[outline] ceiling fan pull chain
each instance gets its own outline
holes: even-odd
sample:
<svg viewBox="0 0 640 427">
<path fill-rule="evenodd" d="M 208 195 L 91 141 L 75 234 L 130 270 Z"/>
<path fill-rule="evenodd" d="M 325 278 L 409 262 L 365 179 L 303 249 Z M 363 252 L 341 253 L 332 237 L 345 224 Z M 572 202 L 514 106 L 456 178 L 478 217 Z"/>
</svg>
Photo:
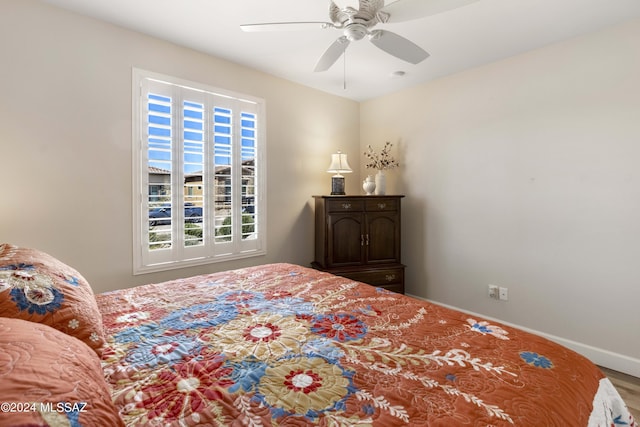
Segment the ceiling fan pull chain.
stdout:
<svg viewBox="0 0 640 427">
<path fill-rule="evenodd" d="M 347 88 L 346 81 L 346 46 L 343 53 L 343 90 L 347 91 L 346 90 Z"/>
</svg>

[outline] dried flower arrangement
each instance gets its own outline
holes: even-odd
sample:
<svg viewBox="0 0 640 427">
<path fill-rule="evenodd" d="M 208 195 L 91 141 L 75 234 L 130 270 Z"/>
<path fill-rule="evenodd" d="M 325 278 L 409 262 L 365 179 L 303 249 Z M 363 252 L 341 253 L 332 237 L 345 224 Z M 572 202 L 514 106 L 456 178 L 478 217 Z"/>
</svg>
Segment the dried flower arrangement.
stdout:
<svg viewBox="0 0 640 427">
<path fill-rule="evenodd" d="M 390 149 L 394 145 L 387 141 L 384 146 L 381 152 L 377 154 L 369 144 L 368 149 L 364 152 L 365 158 L 366 156 L 368 163 L 364 166 L 367 168 L 372 168 L 378 170 L 382 170 L 391 169 L 399 166 L 398 162 L 390 155 Z"/>
</svg>

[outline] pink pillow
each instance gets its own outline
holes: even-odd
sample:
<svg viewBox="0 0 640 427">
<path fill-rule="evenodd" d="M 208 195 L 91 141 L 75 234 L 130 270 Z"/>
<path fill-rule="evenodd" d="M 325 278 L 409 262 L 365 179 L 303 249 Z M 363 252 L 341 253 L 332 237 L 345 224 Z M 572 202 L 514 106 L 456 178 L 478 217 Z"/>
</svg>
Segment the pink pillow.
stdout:
<svg viewBox="0 0 640 427">
<path fill-rule="evenodd" d="M 48 426 L 68 425 L 97 426 L 125 426 L 112 401 L 109 389 L 104 379 L 99 358 L 92 350 L 78 340 L 48 326 L 19 319 L 0 318 L 0 402 L 4 406 L 0 412 L 0 425 L 25 426 L 29 425 Z"/>
<path fill-rule="evenodd" d="M 99 356 L 105 341 L 102 318 L 97 306 L 92 289 L 79 272 L 49 255 L 38 250 L 18 247 L 10 244 L 0 244 L 0 317 L 17 318 L 45 324 L 77 338 L 89 345 Z"/>
</svg>

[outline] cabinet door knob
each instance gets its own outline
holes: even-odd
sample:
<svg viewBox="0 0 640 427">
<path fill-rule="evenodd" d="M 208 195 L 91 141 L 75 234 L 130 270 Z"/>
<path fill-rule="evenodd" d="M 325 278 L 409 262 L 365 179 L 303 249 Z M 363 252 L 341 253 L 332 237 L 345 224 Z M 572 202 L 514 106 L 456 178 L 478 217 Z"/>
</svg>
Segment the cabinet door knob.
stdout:
<svg viewBox="0 0 640 427">
<path fill-rule="evenodd" d="M 345 209 L 351 209 L 351 203 L 344 203 L 343 202 L 342 207 Z"/>
<path fill-rule="evenodd" d="M 386 207 L 386 203 L 378 203 L 378 208 L 380 209 L 384 209 Z"/>
<path fill-rule="evenodd" d="M 365 240 L 367 247 L 369 244 L 369 236 L 367 233 L 365 236 Z"/>
<path fill-rule="evenodd" d="M 364 235 L 361 234 L 361 246 L 364 246 L 365 244 L 365 240 Z"/>
</svg>

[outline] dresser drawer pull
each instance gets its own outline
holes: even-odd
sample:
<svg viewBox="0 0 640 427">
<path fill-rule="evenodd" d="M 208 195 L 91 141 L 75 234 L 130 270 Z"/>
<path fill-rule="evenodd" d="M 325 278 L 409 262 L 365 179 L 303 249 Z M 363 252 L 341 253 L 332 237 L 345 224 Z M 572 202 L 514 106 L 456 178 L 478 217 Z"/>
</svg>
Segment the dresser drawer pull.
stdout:
<svg viewBox="0 0 640 427">
<path fill-rule="evenodd" d="M 351 209 L 352 206 L 351 203 L 343 203 L 342 206 L 345 209 Z"/>
<path fill-rule="evenodd" d="M 387 274 L 385 277 L 388 282 L 391 282 L 395 280 L 396 279 L 396 275 L 394 274 Z"/>
<path fill-rule="evenodd" d="M 378 208 L 382 210 L 382 209 L 386 208 L 386 203 L 378 203 Z"/>
</svg>

